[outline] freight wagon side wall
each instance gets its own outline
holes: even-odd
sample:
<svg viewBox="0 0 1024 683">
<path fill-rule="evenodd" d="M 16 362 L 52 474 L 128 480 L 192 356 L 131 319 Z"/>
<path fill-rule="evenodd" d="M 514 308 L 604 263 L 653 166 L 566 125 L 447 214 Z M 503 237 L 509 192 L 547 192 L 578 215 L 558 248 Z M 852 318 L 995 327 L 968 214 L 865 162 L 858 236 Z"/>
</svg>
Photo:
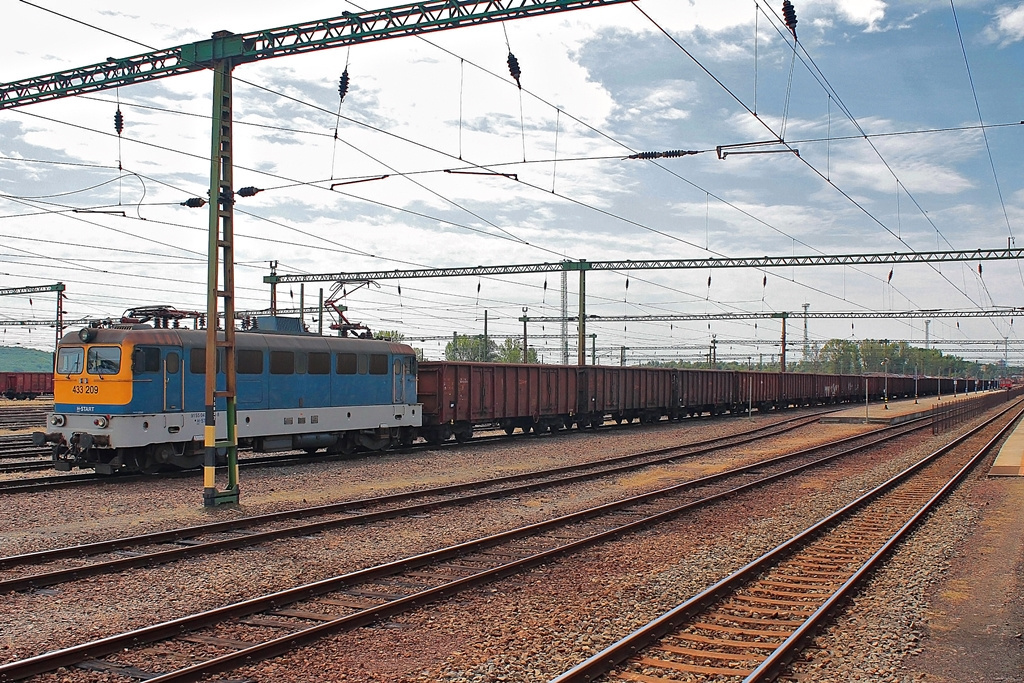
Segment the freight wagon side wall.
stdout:
<svg viewBox="0 0 1024 683">
<path fill-rule="evenodd" d="M 423 361 L 418 364 L 417 383 L 417 396 L 422 406 L 423 425 L 436 425 L 442 422 L 447 409 L 442 408 L 442 391 L 444 364 L 432 362 Z"/>
<path fill-rule="evenodd" d="M 677 371 L 682 374 L 681 384 L 683 391 L 681 402 L 686 411 L 698 414 L 702 412 L 718 413 L 733 407 L 737 403 L 739 373 L 727 371 L 691 369 Z"/>
<path fill-rule="evenodd" d="M 0 394 L 9 393 L 16 395 L 32 395 L 53 394 L 53 372 L 24 372 L 10 371 L 0 373 Z"/>
<path fill-rule="evenodd" d="M 781 390 L 779 398 L 782 407 L 791 406 L 800 406 L 815 402 L 816 397 L 815 388 L 815 376 L 807 373 L 781 373 L 780 378 Z"/>
<path fill-rule="evenodd" d="M 576 383 L 576 368 L 569 366 L 557 366 L 481 363 L 421 362 L 419 366 L 418 397 L 423 405 L 424 424 L 443 424 L 457 422 L 481 424 L 504 419 L 521 418 L 537 419 L 571 414 L 575 411 Z"/>
<path fill-rule="evenodd" d="M 670 412 L 675 400 L 674 381 L 674 370 L 665 368 L 614 367 L 610 366 L 590 366 L 577 370 L 578 383 L 577 413 L 621 414 L 636 411 L 658 412 L 661 416 Z"/>
<path fill-rule="evenodd" d="M 780 380 L 779 373 L 756 371 L 738 372 L 738 400 L 740 404 L 752 403 L 754 407 L 771 408 L 778 402 L 780 394 Z"/>
</svg>

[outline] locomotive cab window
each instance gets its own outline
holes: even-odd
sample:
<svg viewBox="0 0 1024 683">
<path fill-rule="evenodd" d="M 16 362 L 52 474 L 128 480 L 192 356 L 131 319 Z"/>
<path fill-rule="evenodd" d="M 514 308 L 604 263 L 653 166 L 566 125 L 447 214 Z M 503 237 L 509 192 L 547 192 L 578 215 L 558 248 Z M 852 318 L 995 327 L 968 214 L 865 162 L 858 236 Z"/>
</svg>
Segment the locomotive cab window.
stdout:
<svg viewBox="0 0 1024 683">
<path fill-rule="evenodd" d="M 60 349 L 58 356 L 56 372 L 59 374 L 81 374 L 84 363 L 84 349 L 81 347 L 65 347 Z"/>
<path fill-rule="evenodd" d="M 388 362 L 388 356 L 385 354 L 370 354 L 369 361 L 369 374 L 374 375 L 384 375 L 388 374 L 389 363 Z"/>
<path fill-rule="evenodd" d="M 132 357 L 132 369 L 135 374 L 160 372 L 160 352 L 159 348 L 153 347 L 136 347 L 133 352 Z"/>
<path fill-rule="evenodd" d="M 98 375 L 117 374 L 120 369 L 121 352 L 119 347 L 103 347 L 95 346 L 88 348 L 86 368 L 89 373 Z"/>
</svg>

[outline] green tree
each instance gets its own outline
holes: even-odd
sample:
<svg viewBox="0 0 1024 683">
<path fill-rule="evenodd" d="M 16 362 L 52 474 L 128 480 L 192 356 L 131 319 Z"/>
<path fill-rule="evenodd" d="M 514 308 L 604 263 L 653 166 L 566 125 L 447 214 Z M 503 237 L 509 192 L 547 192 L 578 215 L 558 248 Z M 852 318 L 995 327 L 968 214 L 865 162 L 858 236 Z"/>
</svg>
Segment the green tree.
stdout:
<svg viewBox="0 0 1024 683">
<path fill-rule="evenodd" d="M 822 345 L 819 356 L 823 368 L 826 372 L 838 374 L 859 374 L 861 370 L 860 352 L 856 344 L 847 340 L 831 339 Z"/>
<path fill-rule="evenodd" d="M 522 363 L 522 349 L 520 339 L 509 337 L 504 340 L 502 344 L 496 348 L 493 357 L 496 362 L 507 363 Z M 535 349 L 528 349 L 527 358 L 527 363 L 536 364 L 538 361 L 538 357 Z"/>
<path fill-rule="evenodd" d="M 378 331 L 373 334 L 374 339 L 394 342 L 399 343 L 405 343 L 405 335 L 397 330 L 381 330 L 383 331 Z"/>
<path fill-rule="evenodd" d="M 495 342 L 489 338 L 485 347 L 483 336 L 476 336 L 459 336 L 445 346 L 444 356 L 446 360 L 481 362 L 491 360 L 495 354 Z"/>
</svg>

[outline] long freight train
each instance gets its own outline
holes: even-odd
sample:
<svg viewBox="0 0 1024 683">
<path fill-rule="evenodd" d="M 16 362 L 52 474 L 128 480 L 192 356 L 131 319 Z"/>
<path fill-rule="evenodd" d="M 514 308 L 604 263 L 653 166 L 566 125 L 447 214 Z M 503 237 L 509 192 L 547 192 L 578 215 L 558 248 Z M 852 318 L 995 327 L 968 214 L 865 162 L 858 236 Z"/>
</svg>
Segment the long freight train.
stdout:
<svg viewBox="0 0 1024 683">
<path fill-rule="evenodd" d="M 418 362 L 410 346 L 375 340 L 268 331 L 264 329 L 236 333 L 236 398 L 238 446 L 261 452 L 296 450 L 348 453 L 357 449 L 380 450 L 422 438 L 431 443 L 469 439 L 478 425 L 540 433 L 569 428 L 597 428 L 607 420 L 651 422 L 701 415 L 869 400 L 980 389 L 954 379 L 678 369 L 648 367 L 574 366 L 447 362 Z M 51 444 L 56 469 L 92 468 L 105 473 L 196 467 L 202 464 L 205 414 L 205 332 L 134 325 L 130 329 L 88 328 L 66 335 L 59 344 L 54 379 L 54 412 L 48 416 L 47 431 L 33 434 L 37 445 Z M 223 412 L 218 412 L 218 439 L 225 438 Z M 220 373 L 217 389 L 224 390 L 224 373 Z M 217 398 L 217 411 L 224 411 L 224 398 Z"/>
<path fill-rule="evenodd" d="M 52 394 L 54 377 L 53 372 L 0 372 L 0 395 L 8 399 L 34 399 L 42 395 Z"/>
</svg>

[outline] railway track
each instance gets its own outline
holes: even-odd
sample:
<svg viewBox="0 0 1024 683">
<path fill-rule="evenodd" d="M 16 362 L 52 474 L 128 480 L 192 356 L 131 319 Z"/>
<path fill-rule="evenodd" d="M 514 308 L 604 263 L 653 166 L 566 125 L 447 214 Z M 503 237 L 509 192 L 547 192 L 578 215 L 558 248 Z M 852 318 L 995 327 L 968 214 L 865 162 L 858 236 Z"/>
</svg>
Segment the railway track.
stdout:
<svg viewBox="0 0 1024 683">
<path fill-rule="evenodd" d="M 306 535 L 344 526 L 356 526 L 404 516 L 427 513 L 446 506 L 454 506 L 614 475 L 744 444 L 762 438 L 779 435 L 813 423 L 817 418 L 806 417 L 696 444 L 686 447 L 673 447 L 540 471 L 293 510 L 208 524 L 0 558 L 0 571 L 27 564 L 36 564 L 71 558 L 82 558 L 120 551 L 132 551 L 132 558 L 119 557 L 97 563 L 0 580 L 0 592 L 37 588 L 71 580 L 143 566 L 148 566 L 283 538 Z M 251 529 L 296 519 L 303 520 L 302 524 L 261 533 Z M 824 447 L 799 452 L 808 456 Z M 311 518 L 326 518 L 321 521 L 309 522 Z"/>
<path fill-rule="evenodd" d="M 0 429 L 6 429 L 10 430 L 30 428 L 42 428 L 46 422 L 46 414 L 54 409 L 52 402 L 41 403 L 31 402 L 29 405 L 9 405 L 0 406 Z"/>
<path fill-rule="evenodd" d="M 152 474 L 126 473 L 111 475 L 99 475 L 94 472 L 37 477 L 14 480 L 0 481 L 0 494 L 31 493 L 57 489 L 108 483 L 120 484 L 141 481 L 152 481 L 155 477 L 176 478 L 198 478 L 202 476 L 202 470 L 191 470 L 164 472 Z M 280 467 L 352 459 L 352 455 L 339 454 L 335 455 L 297 453 L 282 455 L 248 455 L 242 450 L 239 465 L 242 469 L 258 467 Z M 404 448 L 387 451 L 387 455 L 462 446 L 453 440 L 439 445 L 420 443 Z M 51 468 L 52 464 L 25 461 L 22 465 L 11 465 L 9 469 L 0 455 L 0 472 L 42 470 Z M 520 435 L 512 436 L 493 433 L 489 435 L 475 437 L 471 443 L 479 445 L 492 441 L 499 442 L 512 438 L 537 438 Z M 836 410 L 831 408 L 791 418 L 772 424 L 779 425 L 817 418 Z M 629 425 L 613 425 L 609 429 L 631 429 Z M 773 427 L 769 425 L 751 431 L 752 434 Z"/>
<path fill-rule="evenodd" d="M 34 446 L 30 434 L 19 434 L 17 435 L 0 435 L 0 472 L 35 471 L 52 468 L 52 460 L 49 448 Z"/>
<path fill-rule="evenodd" d="M 861 435 L 859 444 L 844 447 L 834 444 L 790 454 L 516 529 L 252 599 L 197 614 L 0 666 L 0 678 L 17 679 L 72 665 L 117 674 L 153 676 L 154 662 L 147 659 L 156 651 L 184 651 L 203 662 L 150 679 L 154 681 L 197 680 L 206 674 L 227 670 L 253 660 L 275 656 L 328 633 L 359 626 L 518 572 L 569 552 L 671 519 L 680 514 L 827 463 L 927 425 L 904 425 L 875 430 L 889 435 Z M 252 545 L 257 539 L 250 533 L 225 541 L 233 547 Z M 303 535 L 329 528 L 310 525 L 296 527 Z M 372 513 L 378 515 L 413 514 L 408 506 L 402 509 Z M 435 501 L 423 504 L 432 510 L 440 505 Z M 467 497 L 452 504 L 466 505 Z M 821 456 L 823 447 L 833 452 Z"/>
<path fill-rule="evenodd" d="M 1019 404 L 962 436 L 698 594 L 552 681 L 556 683 L 579 683 L 599 680 L 659 683 L 683 675 L 687 681 L 741 681 L 751 683 L 774 680 L 828 618 L 944 498 L 1001 439 L 1024 413 Z M 999 418 L 1006 424 L 978 450 L 967 450 L 967 440 Z M 1005 414 L 1013 410 L 1013 418 L 1005 422 Z"/>
</svg>

